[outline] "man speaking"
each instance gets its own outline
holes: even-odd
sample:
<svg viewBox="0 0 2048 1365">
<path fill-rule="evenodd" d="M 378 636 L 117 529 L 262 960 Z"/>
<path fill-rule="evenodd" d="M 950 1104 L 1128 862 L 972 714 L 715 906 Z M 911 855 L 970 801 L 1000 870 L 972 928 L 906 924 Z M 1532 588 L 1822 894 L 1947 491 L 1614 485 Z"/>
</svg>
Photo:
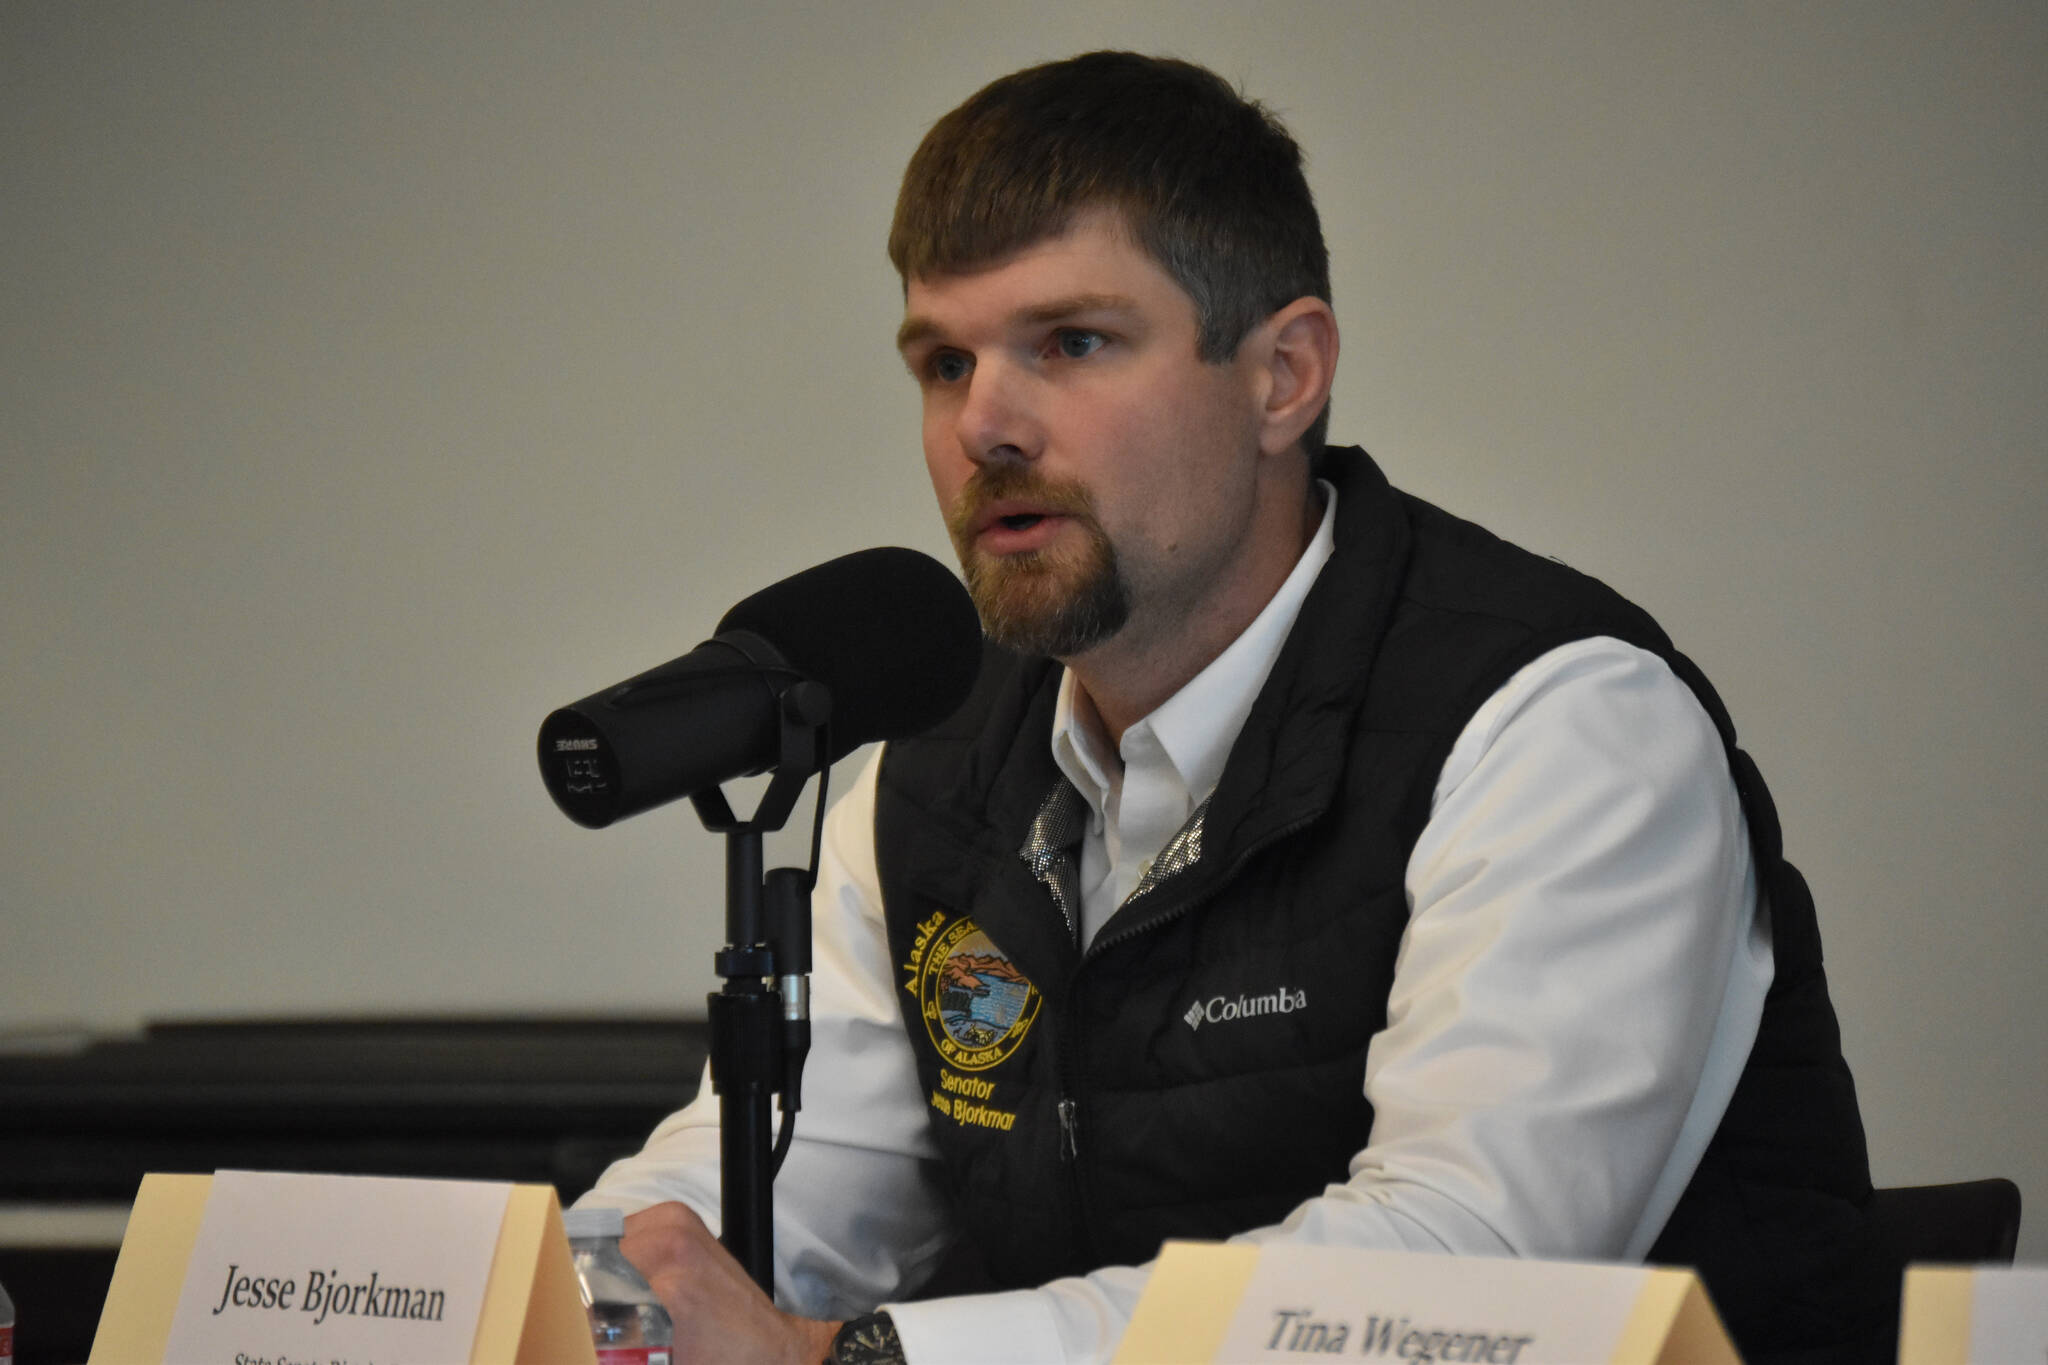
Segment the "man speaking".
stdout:
<svg viewBox="0 0 2048 1365">
<path fill-rule="evenodd" d="M 706 1091 L 586 1197 L 632 1209 L 625 1248 L 671 1308 L 682 1360 L 1100 1361 L 1109 1357 L 1163 1239 L 1235 1237 L 1480 1255 L 1663 1261 L 1697 1267 L 1748 1358 L 1862 1359 L 1887 1291 L 1863 1224 L 1869 1182 L 1861 1126 L 1825 985 L 1813 905 L 1782 850 L 1769 797 L 1708 684 L 1647 615 L 1602 585 L 1394 490 L 1364 453 L 1323 442 L 1339 347 L 1320 226 L 1294 141 L 1271 115 L 1201 67 L 1099 52 L 998 79 L 933 126 L 906 171 L 888 247 L 906 295 L 897 344 L 922 397 L 925 462 L 990 644 L 973 698 L 933 731 L 887 747 L 830 815 L 816 899 L 815 1039 L 798 1136 L 775 1189 L 778 1309 L 755 1289 L 700 1221 L 718 1211 L 717 1105 Z M 904 1302 L 933 1284 L 982 1290 Z"/>
</svg>

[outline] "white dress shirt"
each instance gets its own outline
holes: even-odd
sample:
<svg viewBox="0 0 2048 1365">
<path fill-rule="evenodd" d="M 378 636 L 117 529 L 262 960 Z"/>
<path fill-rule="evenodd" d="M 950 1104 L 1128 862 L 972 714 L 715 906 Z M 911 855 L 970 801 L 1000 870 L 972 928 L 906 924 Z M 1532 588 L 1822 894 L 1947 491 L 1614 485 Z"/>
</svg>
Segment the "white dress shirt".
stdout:
<svg viewBox="0 0 2048 1365">
<path fill-rule="evenodd" d="M 1772 971 L 1767 913 L 1758 907 L 1748 839 L 1718 736 L 1690 691 L 1655 655 L 1599 637 L 1556 648 L 1524 667 L 1472 716 L 1448 755 L 1405 877 L 1412 912 L 1397 957 L 1385 1029 L 1370 1042 L 1362 1083 L 1376 1120 L 1346 1180 L 1298 1206 L 1284 1222 L 1238 1238 L 1494 1255 L 1640 1260 L 1662 1228 L 1720 1120 L 1755 1036 Z M 845 1317 L 924 1281 L 950 1236 L 933 1174 L 936 1158 L 884 930 L 872 835 L 878 754 L 829 815 L 814 908 L 813 1046 L 796 1138 L 775 1189 L 777 1297 L 792 1312 Z M 1054 757 L 1092 808 L 1081 860 L 1084 935 L 1091 936 L 1210 789 L 1331 545 L 1333 489 L 1321 527 L 1292 576 L 1245 634 L 1171 700 L 1126 731 L 1115 762 L 1065 679 L 1055 720 Z M 1144 1267 L 1113 1267 L 1032 1289 L 889 1306 L 911 1363 L 1107 1361 L 1145 1281 Z M 695 1102 L 660 1125 L 640 1154 L 615 1164 L 581 1203 L 635 1208 L 679 1198 L 719 1226 L 717 1104 L 706 1083 Z"/>
</svg>

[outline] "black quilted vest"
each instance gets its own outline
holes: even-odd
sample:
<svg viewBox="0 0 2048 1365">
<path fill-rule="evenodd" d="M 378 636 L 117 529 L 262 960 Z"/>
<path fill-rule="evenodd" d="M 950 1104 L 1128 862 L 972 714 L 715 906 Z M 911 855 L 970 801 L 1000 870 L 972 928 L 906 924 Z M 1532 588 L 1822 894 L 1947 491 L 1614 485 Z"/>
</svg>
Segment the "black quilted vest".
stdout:
<svg viewBox="0 0 2048 1365">
<path fill-rule="evenodd" d="M 990 649 L 974 696 L 956 716 L 919 739 L 890 745 L 880 775 L 876 837 L 889 937 L 964 1254 L 979 1254 L 989 1285 L 1016 1288 L 1109 1264 L 1143 1263 L 1167 1237 L 1213 1239 L 1279 1220 L 1346 1172 L 1373 1127 L 1361 1086 L 1366 1044 L 1383 1025 L 1396 951 L 1408 914 L 1402 879 L 1445 756 L 1468 717 L 1522 665 L 1571 639 L 1611 635 L 1662 655 L 1697 694 L 1726 741 L 1773 920 L 1776 969 L 1758 1040 L 1722 1123 L 1650 1258 L 1698 1268 L 1745 1356 L 1851 1360 L 1884 1310 L 1886 1285 L 1861 1212 L 1870 1188 L 1862 1128 L 1824 977 L 1812 899 L 1781 851 L 1772 801 L 1711 687 L 1648 616 L 1601 584 L 1392 489 L 1362 451 L 1331 451 L 1318 471 L 1339 489 L 1336 545 L 1230 755 L 1193 846 L 1169 847 L 1174 871 L 1128 899 L 1082 955 L 1056 889 L 1066 841 L 1048 739 L 1058 667 Z M 1019 850 L 1053 847 L 1034 863 Z"/>
</svg>

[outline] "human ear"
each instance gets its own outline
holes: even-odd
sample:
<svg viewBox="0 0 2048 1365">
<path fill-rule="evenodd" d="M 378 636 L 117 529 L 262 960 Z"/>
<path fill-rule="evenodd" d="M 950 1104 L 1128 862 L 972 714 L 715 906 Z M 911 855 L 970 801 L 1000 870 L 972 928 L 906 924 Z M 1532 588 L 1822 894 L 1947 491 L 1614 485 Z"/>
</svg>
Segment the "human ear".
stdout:
<svg viewBox="0 0 2048 1365">
<path fill-rule="evenodd" d="M 1276 456 L 1294 447 L 1328 402 L 1339 352 L 1339 333 L 1333 311 L 1327 301 L 1306 295 L 1276 311 L 1249 338 L 1257 347 L 1253 362 L 1259 367 L 1263 393 L 1259 414 L 1261 452 Z"/>
</svg>

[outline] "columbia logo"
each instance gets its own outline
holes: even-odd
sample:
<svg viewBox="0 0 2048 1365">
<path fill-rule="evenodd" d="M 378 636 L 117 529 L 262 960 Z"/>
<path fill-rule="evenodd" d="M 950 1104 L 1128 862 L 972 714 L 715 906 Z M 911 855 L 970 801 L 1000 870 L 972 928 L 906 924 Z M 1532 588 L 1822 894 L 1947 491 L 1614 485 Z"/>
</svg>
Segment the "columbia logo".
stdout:
<svg viewBox="0 0 2048 1365">
<path fill-rule="evenodd" d="M 1255 996 L 1239 995 L 1234 999 L 1218 995 L 1205 1002 L 1197 1000 L 1181 1016 L 1191 1029 L 1197 1029 L 1205 1022 L 1213 1024 L 1270 1015 L 1282 1015 L 1305 1009 L 1308 1003 L 1305 990 L 1283 986 L 1276 990 Z"/>
</svg>

